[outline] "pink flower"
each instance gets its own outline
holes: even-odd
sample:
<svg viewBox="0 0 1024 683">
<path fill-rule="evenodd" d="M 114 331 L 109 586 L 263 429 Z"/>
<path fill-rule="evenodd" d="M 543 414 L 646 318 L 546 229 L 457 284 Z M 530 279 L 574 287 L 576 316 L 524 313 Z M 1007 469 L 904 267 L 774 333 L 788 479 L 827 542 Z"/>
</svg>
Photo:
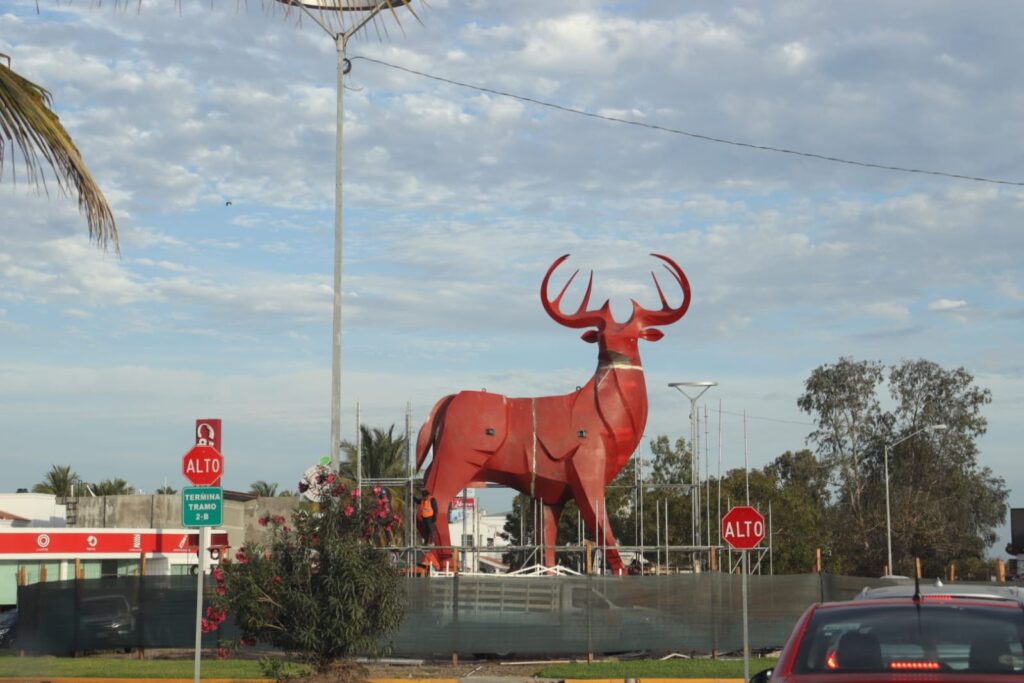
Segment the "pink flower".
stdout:
<svg viewBox="0 0 1024 683">
<path fill-rule="evenodd" d="M 244 564 L 248 563 L 248 558 L 245 553 L 243 548 L 236 552 L 235 558 L 239 563 Z"/>
<path fill-rule="evenodd" d="M 260 517 L 258 520 L 259 525 L 263 526 L 267 526 L 268 521 L 268 517 Z"/>
<path fill-rule="evenodd" d="M 272 580 L 273 585 L 278 585 L 282 582 L 280 576 L 274 576 Z"/>
<path fill-rule="evenodd" d="M 218 582 L 222 582 L 224 579 L 224 574 L 222 570 L 218 567 L 213 569 L 212 574 L 213 578 Z"/>
<path fill-rule="evenodd" d="M 361 495 L 361 490 L 357 488 L 352 491 L 352 497 L 355 498 L 359 498 Z"/>
<path fill-rule="evenodd" d="M 216 589 L 217 594 L 221 596 L 225 596 L 227 592 L 227 588 L 223 585 L 218 585 Z"/>
<path fill-rule="evenodd" d="M 381 492 L 381 488 L 379 486 L 375 486 L 373 489 L 373 492 L 374 494 L 379 496 Z"/>
<path fill-rule="evenodd" d="M 334 482 L 335 478 L 336 478 L 334 474 L 332 473 L 327 476 L 327 483 L 330 484 Z"/>
<path fill-rule="evenodd" d="M 354 510 L 353 506 L 349 505 L 344 509 L 344 516 L 349 517 L 353 514 Z"/>
<path fill-rule="evenodd" d="M 222 647 L 218 647 L 216 650 L 216 654 L 217 658 L 223 660 L 228 659 L 229 655 L 227 651 Z"/>
<path fill-rule="evenodd" d="M 280 525 L 280 524 L 284 524 L 285 520 L 284 516 L 278 515 L 274 515 L 272 518 L 273 522 Z"/>
</svg>

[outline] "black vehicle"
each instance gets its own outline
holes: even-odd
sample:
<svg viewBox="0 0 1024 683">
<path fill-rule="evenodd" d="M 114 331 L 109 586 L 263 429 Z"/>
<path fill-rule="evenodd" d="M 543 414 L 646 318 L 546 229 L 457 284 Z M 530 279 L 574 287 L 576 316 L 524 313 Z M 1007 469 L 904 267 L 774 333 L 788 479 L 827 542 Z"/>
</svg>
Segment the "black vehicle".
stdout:
<svg viewBox="0 0 1024 683">
<path fill-rule="evenodd" d="M 13 646 L 16 633 L 16 626 L 18 617 L 18 613 L 17 609 L 0 612 L 0 648 Z"/>
</svg>

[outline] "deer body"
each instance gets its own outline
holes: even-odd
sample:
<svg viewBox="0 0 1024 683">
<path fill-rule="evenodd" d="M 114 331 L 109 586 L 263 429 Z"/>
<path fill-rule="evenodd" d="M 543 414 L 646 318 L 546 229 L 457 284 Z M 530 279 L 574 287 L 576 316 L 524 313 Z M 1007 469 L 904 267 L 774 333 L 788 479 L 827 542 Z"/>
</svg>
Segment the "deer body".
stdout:
<svg viewBox="0 0 1024 683">
<path fill-rule="evenodd" d="M 547 286 L 554 269 L 568 257 L 564 255 L 550 267 L 541 287 L 542 303 L 552 319 L 571 327 L 597 327 L 583 334 L 584 341 L 599 343 L 598 368 L 587 384 L 569 394 L 531 398 L 511 398 L 486 392 L 464 391 L 439 400 L 419 433 L 417 445 L 417 469 L 421 468 L 430 449 L 435 454 L 425 476 L 425 487 L 435 496 L 441 513 L 437 521 L 438 545 L 451 545 L 447 516 L 448 503 L 464 488 L 492 482 L 508 486 L 544 503 L 545 564 L 553 566 L 558 520 L 566 502 L 575 499 L 590 537 L 608 548 L 607 559 L 611 570 L 618 572 L 624 568 L 604 509 L 604 490 L 628 462 L 641 439 L 647 421 L 647 394 L 638 348 L 638 339 L 658 340 L 662 334 L 652 326 L 669 324 L 682 317 L 690 301 L 689 285 L 681 269 L 667 257 L 660 256 L 684 291 L 684 303 L 677 309 L 669 307 L 655 277 L 663 308 L 658 311 L 645 311 L 635 301 L 632 318 L 621 325 L 612 319 L 608 302 L 598 311 L 585 311 L 592 288 L 592 278 L 578 312 L 568 316 L 558 309 L 572 277 L 552 303 L 547 300 Z"/>
</svg>

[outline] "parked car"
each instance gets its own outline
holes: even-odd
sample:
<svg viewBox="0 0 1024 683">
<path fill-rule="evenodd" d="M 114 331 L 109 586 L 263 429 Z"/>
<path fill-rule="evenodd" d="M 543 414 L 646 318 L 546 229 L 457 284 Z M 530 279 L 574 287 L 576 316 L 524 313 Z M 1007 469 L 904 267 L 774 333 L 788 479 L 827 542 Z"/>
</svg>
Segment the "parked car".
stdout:
<svg viewBox="0 0 1024 683">
<path fill-rule="evenodd" d="M 107 595 L 86 597 L 81 600 L 79 608 L 79 628 L 81 632 L 80 642 L 88 644 L 86 649 L 99 648 L 130 648 L 136 625 L 135 610 L 124 595 L 111 594 Z"/>
<path fill-rule="evenodd" d="M 16 626 L 18 617 L 18 613 L 17 609 L 0 612 L 0 648 L 13 646 L 16 633 Z"/>
<path fill-rule="evenodd" d="M 1024 604 L 1019 590 L 996 587 L 934 586 L 917 588 L 913 584 L 864 590 L 854 601 L 816 604 L 808 608 L 796 625 L 781 654 L 776 668 L 754 675 L 752 683 L 806 683 L 850 681 L 933 681 L 982 683 L 987 681 L 1024 682 Z"/>
</svg>

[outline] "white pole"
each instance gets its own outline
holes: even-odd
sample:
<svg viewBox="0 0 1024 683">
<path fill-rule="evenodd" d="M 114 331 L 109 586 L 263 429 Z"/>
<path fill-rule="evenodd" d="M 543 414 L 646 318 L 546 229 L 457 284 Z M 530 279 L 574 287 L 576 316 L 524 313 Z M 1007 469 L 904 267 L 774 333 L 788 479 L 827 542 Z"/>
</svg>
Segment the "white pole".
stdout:
<svg viewBox="0 0 1024 683">
<path fill-rule="evenodd" d="M 705 494 L 706 526 L 707 534 L 705 544 L 709 547 L 712 543 L 712 538 L 710 522 L 710 475 L 709 444 L 708 431 L 709 427 L 707 406 L 705 403 L 704 410 L 704 430 L 705 472 Z M 710 567 L 710 558 L 709 561 L 708 567 Z"/>
<path fill-rule="evenodd" d="M 743 651 L 744 671 L 743 682 L 750 681 L 750 668 L 749 659 L 750 655 L 749 640 L 748 615 L 748 550 L 741 550 L 742 568 L 742 609 Z"/>
<path fill-rule="evenodd" d="M 337 57 L 336 128 L 336 155 L 334 248 L 332 358 L 331 427 L 331 442 L 329 452 L 333 471 L 338 471 L 340 463 L 341 401 L 341 357 L 343 230 L 343 157 L 344 81 L 346 60 L 346 35 L 340 34 L 335 37 Z"/>
<path fill-rule="evenodd" d="M 197 551 L 197 577 L 196 600 L 195 637 L 194 662 L 194 683 L 200 683 L 202 640 L 202 632 L 201 628 L 203 601 L 204 577 L 206 568 L 205 555 L 210 542 L 210 527 L 201 527 L 199 531 L 199 539 Z"/>
<path fill-rule="evenodd" d="M 743 415 L 744 452 L 744 465 L 746 489 L 746 505 L 750 506 L 749 479 L 748 454 L 747 451 L 747 424 L 745 410 L 744 408 Z"/>
<path fill-rule="evenodd" d="M 722 445 L 722 399 L 719 400 L 718 423 L 718 463 L 717 500 L 718 538 L 718 546 L 722 546 L 721 527 L 722 512 L 721 499 L 721 485 Z"/>
<path fill-rule="evenodd" d="M 356 406 L 356 481 L 357 490 L 361 492 L 362 478 L 362 441 L 361 422 L 360 405 L 357 401 Z"/>
</svg>

